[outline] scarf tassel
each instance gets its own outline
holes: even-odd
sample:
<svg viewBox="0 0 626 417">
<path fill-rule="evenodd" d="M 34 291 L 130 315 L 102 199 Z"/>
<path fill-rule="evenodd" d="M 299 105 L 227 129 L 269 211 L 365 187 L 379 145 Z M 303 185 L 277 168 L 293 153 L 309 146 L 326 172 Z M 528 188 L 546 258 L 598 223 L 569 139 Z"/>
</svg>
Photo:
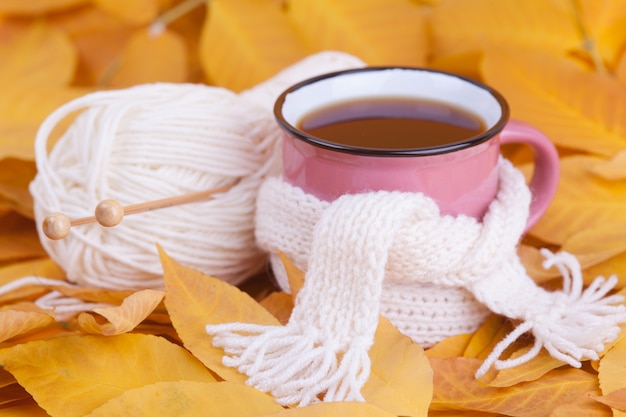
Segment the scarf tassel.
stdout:
<svg viewBox="0 0 626 417">
<path fill-rule="evenodd" d="M 599 354 L 604 351 L 605 345 L 617 339 L 621 330 L 618 324 L 626 322 L 626 307 L 623 303 L 624 297 L 620 295 L 608 295 L 614 288 L 618 281 L 616 276 L 612 276 L 608 279 L 599 276 L 584 290 L 580 264 L 574 256 L 566 252 L 554 254 L 545 248 L 541 252 L 545 259 L 543 266 L 547 269 L 555 265 L 563 277 L 563 291 L 543 292 L 544 297 L 537 297 L 535 306 L 528 308 L 522 323 L 504 339 L 498 343 L 476 373 L 476 379 L 484 376 L 492 366 L 498 370 L 512 368 L 528 362 L 538 355 L 542 348 L 546 349 L 551 356 L 573 367 L 580 368 L 582 360 L 588 359 L 595 360 L 599 359 Z M 504 360 L 499 358 L 519 337 L 528 332 L 534 336 L 534 344 L 530 350 L 520 357 Z"/>
<path fill-rule="evenodd" d="M 312 329 L 302 330 L 295 324 L 291 322 L 284 326 L 269 326 L 239 323 L 230 323 L 205 326 L 207 333 L 213 336 L 213 345 L 224 349 L 226 355 L 223 359 L 224 365 L 238 369 L 242 373 L 248 376 L 247 384 L 265 392 L 271 393 L 278 404 L 286 406 L 297 404 L 301 407 L 321 401 L 364 401 L 360 389 L 370 376 L 370 360 L 367 352 L 369 347 L 364 339 L 362 344 L 356 337 L 345 347 L 331 340 L 317 337 Z"/>
</svg>

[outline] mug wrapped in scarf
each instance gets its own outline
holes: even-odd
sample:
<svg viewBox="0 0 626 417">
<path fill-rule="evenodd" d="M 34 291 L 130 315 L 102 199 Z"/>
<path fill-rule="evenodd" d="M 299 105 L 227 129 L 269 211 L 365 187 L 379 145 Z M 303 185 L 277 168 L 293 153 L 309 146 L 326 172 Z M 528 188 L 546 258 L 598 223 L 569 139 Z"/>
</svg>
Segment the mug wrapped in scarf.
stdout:
<svg viewBox="0 0 626 417">
<path fill-rule="evenodd" d="M 544 347 L 554 357 L 576 367 L 585 358 L 596 358 L 604 344 L 616 338 L 626 314 L 621 297 L 609 295 L 617 280 L 598 277 L 588 289 L 583 289 L 579 264 L 571 254 L 543 251 L 546 267 L 557 266 L 565 279 L 563 291 L 550 292 L 534 284 L 518 258 L 516 248 L 523 233 L 542 215 L 554 194 L 558 181 L 558 156 L 551 142 L 534 128 L 509 120 L 509 109 L 502 95 L 485 85 L 447 73 L 414 68 L 384 68 L 368 67 L 332 73 L 307 80 L 287 89 L 277 100 L 274 113 L 283 131 L 283 178 L 269 177 L 261 187 L 257 201 L 256 234 L 259 245 L 270 253 L 279 285 L 289 291 L 284 270 L 275 254 L 280 250 L 306 273 L 304 286 L 299 293 L 290 320 L 285 326 L 267 326 L 233 323 L 206 326 L 214 344 L 225 349 L 224 363 L 250 376 L 247 383 L 272 394 L 279 403 L 304 405 L 318 401 L 363 400 L 360 391 L 370 374 L 369 352 L 380 313 L 424 348 L 447 337 L 476 330 L 490 311 L 518 321 L 516 329 L 499 343 L 476 374 L 480 377 L 493 366 L 500 369 L 530 360 Z M 533 146 L 536 166 L 529 187 L 522 173 L 500 155 L 499 144 L 516 142 Z M 535 345 L 526 355 L 512 362 L 499 359 L 506 348 L 527 331 L 534 335 Z"/>
</svg>

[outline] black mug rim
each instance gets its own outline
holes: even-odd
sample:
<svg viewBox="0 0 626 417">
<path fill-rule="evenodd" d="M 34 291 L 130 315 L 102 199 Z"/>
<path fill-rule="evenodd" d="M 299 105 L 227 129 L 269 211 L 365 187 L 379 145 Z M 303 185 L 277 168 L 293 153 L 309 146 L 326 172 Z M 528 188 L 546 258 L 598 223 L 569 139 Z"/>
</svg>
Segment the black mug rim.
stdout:
<svg viewBox="0 0 626 417">
<path fill-rule="evenodd" d="M 455 73 L 427 68 L 404 66 L 368 66 L 357 68 L 330 72 L 309 78 L 292 85 L 281 93 L 275 101 L 274 106 L 274 116 L 280 126 L 295 138 L 317 147 L 339 152 L 363 156 L 398 157 L 407 156 L 425 156 L 443 154 L 461 150 L 479 145 L 489 140 L 500 133 L 508 121 L 510 113 L 509 106 L 504 97 L 495 89 L 481 82 Z M 396 149 L 370 148 L 358 147 L 327 141 L 304 132 L 285 120 L 282 110 L 287 95 L 301 88 L 319 81 L 353 73 L 387 70 L 394 69 L 414 70 L 440 74 L 456 78 L 474 85 L 486 91 L 495 98 L 501 108 L 501 116 L 493 126 L 481 133 L 458 142 L 439 146 L 416 148 Z"/>
</svg>

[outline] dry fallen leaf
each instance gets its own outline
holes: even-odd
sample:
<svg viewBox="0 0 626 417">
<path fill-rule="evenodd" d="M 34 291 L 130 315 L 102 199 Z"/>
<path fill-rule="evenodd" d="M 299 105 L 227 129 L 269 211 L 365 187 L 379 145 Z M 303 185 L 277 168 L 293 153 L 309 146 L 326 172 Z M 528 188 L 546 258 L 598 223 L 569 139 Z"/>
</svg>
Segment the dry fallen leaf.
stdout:
<svg viewBox="0 0 626 417">
<path fill-rule="evenodd" d="M 222 364 L 223 350 L 212 346 L 211 338 L 206 332 L 205 328 L 207 324 L 214 324 L 228 322 L 243 322 L 270 325 L 279 325 L 279 321 L 248 295 L 231 285 L 197 271 L 178 264 L 159 248 L 163 268 L 166 293 L 165 300 L 165 305 L 171 317 L 172 323 L 187 349 L 191 352 L 210 369 L 227 381 L 244 382 L 247 377 L 236 370 Z"/>
<path fill-rule="evenodd" d="M 502 93 L 510 104 L 512 117 L 529 123 L 542 131 L 556 144 L 561 147 L 610 156 L 626 147 L 626 104 L 626 85 L 622 85 L 614 78 L 582 69 L 572 60 L 558 55 L 535 51 L 513 51 L 509 49 L 498 49 L 487 52 L 483 60 L 482 71 L 485 81 Z"/>
<path fill-rule="evenodd" d="M 161 338 L 145 335 L 125 334 L 116 336 L 96 336 L 78 335 L 21 344 L 0 351 L 0 365 L 14 376 L 18 381 L 52 417 L 81 417 L 128 390 L 157 382 L 187 380 L 210 382 L 215 380 L 211 373 L 187 351 Z"/>
<path fill-rule="evenodd" d="M 10 15 L 38 15 L 46 13 L 70 8 L 82 4 L 86 3 L 90 0 L 31 0 L 27 1 L 19 0 L 3 0 L 0 4 L 0 13 Z"/>
<path fill-rule="evenodd" d="M 82 331 L 92 334 L 100 334 L 109 336 L 116 335 L 128 332 L 136 328 L 145 318 L 149 316 L 162 300 L 165 294 L 163 291 L 147 289 L 132 294 L 125 299 L 120 306 L 96 308 L 93 311 L 108 321 L 100 323 L 94 315 L 85 312 L 80 314 L 77 319 L 78 325 Z"/>
<path fill-rule="evenodd" d="M 21 35 L 14 38 L 12 42 L 0 42 L 0 88 L 4 91 L 11 89 L 40 87 L 67 86 L 72 79 L 77 63 L 77 57 L 75 48 L 67 36 L 59 30 L 41 21 L 27 27 Z"/>
<path fill-rule="evenodd" d="M 131 35 L 117 63 L 111 70 L 112 75 L 106 84 L 112 88 L 122 88 L 145 83 L 162 82 L 181 83 L 187 81 L 188 75 L 188 59 L 186 46 L 184 40 L 177 33 L 167 30 L 157 34 L 152 34 L 147 30 L 139 30 Z"/>
<path fill-rule="evenodd" d="M 344 0 L 340 2 L 329 0 L 293 0 L 286 3 L 287 14 L 291 21 L 295 23 L 313 51 L 336 50 L 351 53 L 371 65 L 401 65 L 424 66 L 429 52 L 429 42 L 424 14 L 417 5 L 408 0 L 386 0 L 384 10 L 381 9 L 379 0 Z"/>
<path fill-rule="evenodd" d="M 430 358 L 434 373 L 434 393 L 431 408 L 437 410 L 471 410 L 505 414 L 511 416 L 529 417 L 550 415 L 551 411 L 561 405 L 574 400 L 597 388 L 597 381 L 594 376 L 584 371 L 576 369 L 554 370 L 543 376 L 540 381 L 527 382 L 504 388 L 490 387 L 481 383 L 474 378 L 474 374 L 481 364 L 480 360 L 469 358 L 450 358 L 446 359 Z"/>
<path fill-rule="evenodd" d="M 369 352 L 371 363 L 371 374 L 369 379 L 362 389 L 362 393 L 368 403 L 375 405 L 395 415 L 414 417 L 427 417 L 433 389 L 433 373 L 428 360 L 422 348 L 403 335 L 386 319 L 381 316 L 376 333 L 374 344 Z"/>
<path fill-rule="evenodd" d="M 260 2 L 253 0 L 210 1 L 208 16 L 202 31 L 199 55 L 208 83 L 219 85 L 237 92 L 251 87 L 273 76 L 279 71 L 301 59 L 310 53 L 301 37 L 281 9 L 279 2 Z"/>
<path fill-rule="evenodd" d="M 52 314 L 37 308 L 26 308 L 21 304 L 5 306 L 0 309 L 0 323 L 3 323 L 0 327 L 0 343 L 9 339 L 46 326 L 54 322 L 54 318 Z"/>
<path fill-rule="evenodd" d="M 243 384 L 224 381 L 220 382 L 174 381 L 170 382 L 161 382 L 126 391 L 118 397 L 112 399 L 86 416 L 91 417 L 129 416 L 138 417 L 165 417 L 174 416 L 178 417 L 213 416 L 217 417 L 226 416 L 249 417 L 271 414 L 282 410 L 281 406 L 274 402 L 272 397 Z"/>
</svg>

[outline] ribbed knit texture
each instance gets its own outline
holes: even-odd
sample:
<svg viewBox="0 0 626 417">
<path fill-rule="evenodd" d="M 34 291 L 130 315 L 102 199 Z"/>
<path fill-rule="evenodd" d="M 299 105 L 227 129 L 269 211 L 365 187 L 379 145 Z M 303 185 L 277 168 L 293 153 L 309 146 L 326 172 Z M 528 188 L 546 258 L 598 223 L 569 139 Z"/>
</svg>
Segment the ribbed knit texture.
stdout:
<svg viewBox="0 0 626 417">
<path fill-rule="evenodd" d="M 214 337 L 213 344 L 225 349 L 224 363 L 250 376 L 247 383 L 273 395 L 279 403 L 306 405 L 319 400 L 330 401 L 363 400 L 360 391 L 369 376 L 370 363 L 367 353 L 372 344 L 379 313 L 385 315 L 402 331 L 421 343 L 430 343 L 453 334 L 474 328 L 489 310 L 521 322 L 513 332 L 496 346 L 477 373 L 480 377 L 491 367 L 501 368 L 514 366 L 529 360 L 545 347 L 552 356 L 578 367 L 583 358 L 597 358 L 605 343 L 616 338 L 620 330 L 618 324 L 626 321 L 626 309 L 620 296 L 606 296 L 616 283 L 616 278 L 598 278 L 583 292 L 580 267 L 572 255 L 544 252 L 547 267 L 557 266 L 565 278 L 563 291 L 549 292 L 537 286 L 526 273 L 517 255 L 517 244 L 526 224 L 531 196 L 521 173 L 503 158 L 499 164 L 499 190 L 482 221 L 466 216 L 442 216 L 433 200 L 421 194 L 383 191 L 343 196 L 331 203 L 324 202 L 276 178 L 267 179 L 260 190 L 257 206 L 256 235 L 260 246 L 272 254 L 280 250 L 306 272 L 304 285 L 298 294 L 292 315 L 286 326 L 265 326 L 236 323 L 208 325 L 207 332 Z M 535 336 L 535 345 L 527 355 L 513 360 L 499 360 L 505 349 L 526 331 Z M 433 316 L 433 307 L 446 313 Z"/>
</svg>

